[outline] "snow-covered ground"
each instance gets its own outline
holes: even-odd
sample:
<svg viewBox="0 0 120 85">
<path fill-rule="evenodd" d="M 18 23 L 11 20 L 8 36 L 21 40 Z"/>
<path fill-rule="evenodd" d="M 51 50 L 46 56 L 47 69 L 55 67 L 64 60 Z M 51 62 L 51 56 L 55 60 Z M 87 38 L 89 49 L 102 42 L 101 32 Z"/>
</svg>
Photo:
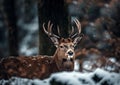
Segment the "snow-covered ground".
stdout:
<svg viewBox="0 0 120 85">
<path fill-rule="evenodd" d="M 65 72 L 55 73 L 51 75 L 48 79 L 41 80 L 37 79 L 30 79 L 22 78 L 12 77 L 11 79 L 7 80 L 0 80 L 0 85 L 120 85 L 120 73 L 115 73 L 111 72 L 111 73 L 98 68 L 99 69 L 97 69 L 93 72 L 87 73 L 83 73 L 72 71 L 74 72 Z"/>
</svg>

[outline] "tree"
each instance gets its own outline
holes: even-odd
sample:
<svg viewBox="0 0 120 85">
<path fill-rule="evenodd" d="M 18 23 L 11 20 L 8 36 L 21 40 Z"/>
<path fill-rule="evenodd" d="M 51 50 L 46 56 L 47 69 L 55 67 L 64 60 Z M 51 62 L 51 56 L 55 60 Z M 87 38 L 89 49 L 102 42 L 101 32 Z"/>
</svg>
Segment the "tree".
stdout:
<svg viewBox="0 0 120 85">
<path fill-rule="evenodd" d="M 10 55 L 14 56 L 12 55 L 17 56 L 18 54 L 18 30 L 16 25 L 17 21 L 17 19 L 15 9 L 15 0 L 5 0 L 3 1 L 4 9 L 5 14 L 6 12 L 7 19 L 7 23 L 5 23 L 9 25 L 7 25 L 8 27 L 8 32 L 9 34 L 8 33 L 9 41 L 9 55 Z"/>
<path fill-rule="evenodd" d="M 39 53 L 42 54 L 46 54 L 48 55 L 53 54 L 53 53 L 55 49 L 55 47 L 54 49 L 52 44 L 51 46 L 51 43 L 49 42 L 51 42 L 47 36 L 43 31 L 42 24 L 45 22 L 47 24 L 49 20 L 54 24 L 53 28 L 53 32 L 56 33 L 57 33 L 56 27 L 58 26 L 56 25 L 59 25 L 61 29 L 60 28 L 61 36 L 63 37 L 67 37 L 68 33 L 68 18 L 67 14 L 68 15 L 67 11 L 67 7 L 64 1 L 65 0 L 39 0 L 38 3 L 38 12 L 39 16 L 38 14 L 39 18 Z"/>
</svg>

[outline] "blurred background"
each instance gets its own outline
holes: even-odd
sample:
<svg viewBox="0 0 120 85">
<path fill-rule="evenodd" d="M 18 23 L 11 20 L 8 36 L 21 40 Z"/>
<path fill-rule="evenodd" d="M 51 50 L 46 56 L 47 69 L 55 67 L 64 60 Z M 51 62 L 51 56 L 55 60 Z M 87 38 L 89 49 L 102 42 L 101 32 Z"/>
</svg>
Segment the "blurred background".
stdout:
<svg viewBox="0 0 120 85">
<path fill-rule="evenodd" d="M 43 32 L 42 25 L 45 21 L 46 24 L 50 19 L 54 25 L 53 30 L 54 33 L 57 34 L 57 29 L 56 31 L 57 24 L 60 28 L 60 32 L 62 37 L 68 37 L 70 30 L 71 32 L 71 26 L 73 25 L 73 21 L 76 17 L 81 22 L 82 30 L 82 34 L 83 32 L 84 36 L 80 43 L 77 45 L 76 50 L 76 55 L 78 59 L 85 58 L 95 58 L 102 57 L 113 58 L 117 61 L 119 62 L 120 60 L 120 1 L 118 0 L 0 0 L 0 58 L 1 58 L 9 56 L 19 56 L 17 55 L 32 56 L 41 54 L 48 55 L 53 55 L 55 50 L 55 48 L 53 44 L 46 34 Z"/>
</svg>

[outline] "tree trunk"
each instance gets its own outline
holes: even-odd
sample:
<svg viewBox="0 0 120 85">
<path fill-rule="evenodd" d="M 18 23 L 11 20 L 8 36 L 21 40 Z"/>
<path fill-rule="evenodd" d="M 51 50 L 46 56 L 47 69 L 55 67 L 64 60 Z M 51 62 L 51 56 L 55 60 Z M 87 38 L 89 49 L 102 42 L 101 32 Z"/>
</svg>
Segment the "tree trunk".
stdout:
<svg viewBox="0 0 120 85">
<path fill-rule="evenodd" d="M 15 10 L 15 0 L 4 0 L 3 5 L 4 3 L 4 10 L 6 14 L 7 18 L 7 20 L 8 26 L 7 24 L 8 28 L 8 31 L 9 35 L 8 33 L 9 43 L 9 55 L 16 56 L 18 55 L 18 30 L 16 25 L 17 21 Z"/>
<path fill-rule="evenodd" d="M 62 37 L 67 37 L 68 33 L 68 19 L 67 15 L 68 17 L 67 9 L 66 4 L 65 6 L 64 0 L 39 0 L 38 5 L 39 22 L 39 34 L 40 32 L 39 37 L 39 53 L 42 54 L 53 55 L 53 54 L 55 50 L 54 46 L 50 44 L 52 43 L 51 42 L 47 35 L 46 36 L 43 30 L 42 25 L 44 22 L 47 24 L 49 20 L 54 24 L 53 28 L 53 32 L 56 34 L 57 34 L 57 30 L 56 29 L 57 25 L 59 25 L 61 34 Z"/>
<path fill-rule="evenodd" d="M 2 58 L 6 56 L 8 56 L 8 42 L 7 35 L 8 37 L 7 32 L 8 32 L 5 26 L 5 19 L 4 21 L 5 17 L 5 14 L 3 10 L 3 0 L 0 0 L 0 25 L 1 23 L 0 28 L 0 58 Z"/>
</svg>

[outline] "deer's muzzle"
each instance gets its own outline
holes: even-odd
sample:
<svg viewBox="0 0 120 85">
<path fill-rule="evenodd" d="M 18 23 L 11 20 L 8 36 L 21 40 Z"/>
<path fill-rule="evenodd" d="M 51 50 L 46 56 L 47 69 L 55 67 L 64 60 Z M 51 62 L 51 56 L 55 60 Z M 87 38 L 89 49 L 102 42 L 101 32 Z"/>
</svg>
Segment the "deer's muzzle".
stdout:
<svg viewBox="0 0 120 85">
<path fill-rule="evenodd" d="M 62 62 L 63 66 L 63 70 L 66 71 L 73 71 L 74 67 L 74 62 L 72 58 L 70 60 L 64 59 L 63 60 L 63 64 Z"/>
</svg>

